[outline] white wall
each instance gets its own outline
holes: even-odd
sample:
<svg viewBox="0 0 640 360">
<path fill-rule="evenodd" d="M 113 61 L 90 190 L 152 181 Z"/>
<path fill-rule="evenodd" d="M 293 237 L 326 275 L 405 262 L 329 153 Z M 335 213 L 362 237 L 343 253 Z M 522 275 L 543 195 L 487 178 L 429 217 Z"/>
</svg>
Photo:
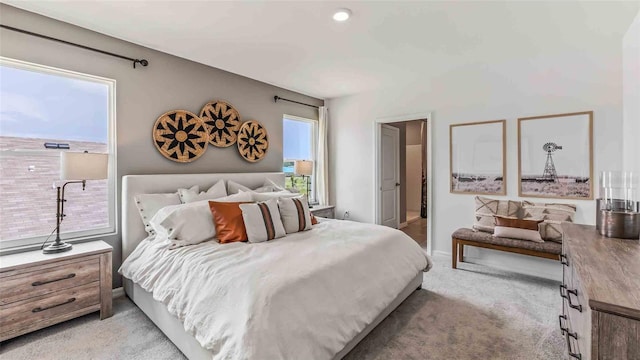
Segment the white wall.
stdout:
<svg viewBox="0 0 640 360">
<path fill-rule="evenodd" d="M 406 145 L 406 210 L 420 211 L 421 207 L 422 181 L 422 145 Z"/>
<path fill-rule="evenodd" d="M 623 39 L 623 129 L 624 169 L 628 171 L 633 171 L 640 174 L 640 69 L 640 11 Z"/>
<path fill-rule="evenodd" d="M 594 110 L 594 176 L 601 170 L 620 170 L 622 165 L 620 135 L 622 131 L 622 48 L 620 42 L 604 46 L 590 53 L 562 51 L 534 58 L 518 59 L 505 59 L 502 63 L 476 64 L 445 73 L 429 82 L 419 81 L 392 89 L 388 89 L 329 100 L 328 105 L 331 111 L 330 134 L 331 194 L 339 215 L 348 209 L 353 220 L 371 222 L 375 220 L 374 157 L 374 123 L 375 119 L 410 114 L 432 112 L 434 185 L 432 225 L 434 253 L 451 253 L 450 235 L 456 228 L 472 225 L 474 206 L 473 195 L 449 194 L 449 124 L 507 118 L 507 198 L 517 198 L 517 117 Z M 481 262 L 507 267 L 536 275 L 559 278 L 561 273 L 559 264 L 553 261 L 471 248 L 467 254 Z M 577 222 L 593 224 L 595 220 L 595 201 L 574 201 L 578 205 Z"/>
</svg>

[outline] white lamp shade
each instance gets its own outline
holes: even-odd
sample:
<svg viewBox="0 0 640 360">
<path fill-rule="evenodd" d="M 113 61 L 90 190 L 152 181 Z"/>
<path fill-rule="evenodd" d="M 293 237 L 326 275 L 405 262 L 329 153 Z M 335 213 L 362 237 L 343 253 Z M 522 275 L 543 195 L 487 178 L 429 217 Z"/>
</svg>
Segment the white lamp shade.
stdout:
<svg viewBox="0 0 640 360">
<path fill-rule="evenodd" d="M 313 173 L 313 162 L 308 160 L 299 160 L 294 162 L 294 172 L 296 175 L 300 175 L 311 176 Z"/>
<path fill-rule="evenodd" d="M 70 152 L 61 152 L 60 163 L 60 180 L 95 180 L 106 179 L 108 176 L 108 154 L 98 153 Z"/>
</svg>

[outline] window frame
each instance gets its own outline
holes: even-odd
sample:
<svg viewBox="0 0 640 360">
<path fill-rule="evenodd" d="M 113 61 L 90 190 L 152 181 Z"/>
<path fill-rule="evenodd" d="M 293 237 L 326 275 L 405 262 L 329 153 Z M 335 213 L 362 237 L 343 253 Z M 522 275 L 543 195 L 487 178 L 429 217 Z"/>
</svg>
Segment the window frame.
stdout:
<svg viewBox="0 0 640 360">
<path fill-rule="evenodd" d="M 317 203 L 316 190 L 317 162 L 318 130 L 319 124 L 318 120 L 311 119 L 293 115 L 283 114 L 283 133 L 284 131 L 284 119 L 289 120 L 302 122 L 306 123 L 310 123 L 312 126 L 312 130 L 311 159 L 289 159 L 284 157 L 284 136 L 283 139 L 283 166 L 285 161 L 308 160 L 313 161 L 313 174 L 310 178 L 310 184 L 311 190 L 309 193 L 309 201 L 314 204 Z"/>
<path fill-rule="evenodd" d="M 107 133 L 107 151 L 109 155 L 108 166 L 107 192 L 108 206 L 108 226 L 94 229 L 68 232 L 62 232 L 64 241 L 72 243 L 80 242 L 103 236 L 113 236 L 117 234 L 118 220 L 117 199 L 118 195 L 117 170 L 116 105 L 116 80 L 98 76 L 24 61 L 0 56 L 0 65 L 17 69 L 99 83 L 108 86 Z M 47 237 L 50 241 L 55 238 L 51 235 L 44 235 L 27 238 L 0 240 L 0 253 L 22 249 L 29 249 L 41 244 Z M 38 150 L 0 150 L 0 159 L 6 154 L 13 156 L 24 156 L 36 154 L 41 155 L 54 156 L 51 151 L 47 152 Z M 55 186 L 60 186 L 64 183 L 58 179 L 53 179 Z M 55 192 L 52 191 L 51 201 L 55 202 Z M 58 157 L 61 151 L 57 151 Z"/>
</svg>

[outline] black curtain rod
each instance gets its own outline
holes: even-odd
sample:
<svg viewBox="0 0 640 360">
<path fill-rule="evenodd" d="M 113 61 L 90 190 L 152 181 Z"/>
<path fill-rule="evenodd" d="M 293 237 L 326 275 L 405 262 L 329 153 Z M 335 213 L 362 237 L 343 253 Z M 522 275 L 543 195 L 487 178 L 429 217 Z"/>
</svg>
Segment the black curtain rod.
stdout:
<svg viewBox="0 0 640 360">
<path fill-rule="evenodd" d="M 17 28 L 1 24 L 0 23 L 0 28 L 2 28 L 13 31 L 57 42 L 76 47 L 110 56 L 115 57 L 133 62 L 133 68 L 136 69 L 136 63 L 146 67 L 150 63 L 145 59 L 136 59 L 113 53 L 98 49 L 83 45 L 78 44 L 63 40 L 48 36 Z"/>
<path fill-rule="evenodd" d="M 275 97 L 274 95 L 274 102 L 278 103 L 276 102 L 279 100 L 290 102 L 306 106 L 311 107 L 318 109 L 320 107 L 315 105 L 314 105 L 296 101 L 283 98 L 280 97 L 276 95 Z"/>
</svg>

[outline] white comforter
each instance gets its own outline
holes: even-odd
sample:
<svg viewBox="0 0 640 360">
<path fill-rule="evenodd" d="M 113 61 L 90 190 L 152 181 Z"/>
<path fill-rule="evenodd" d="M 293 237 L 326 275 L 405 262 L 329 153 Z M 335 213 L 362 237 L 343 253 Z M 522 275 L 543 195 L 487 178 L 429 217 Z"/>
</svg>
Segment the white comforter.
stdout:
<svg viewBox="0 0 640 360">
<path fill-rule="evenodd" d="M 170 250 L 149 238 L 143 241 L 121 266 L 120 273 L 153 294 L 153 298 L 167 305 L 169 312 L 183 321 L 185 330 L 194 336 L 203 347 L 212 351 L 216 359 L 330 359 L 371 322 L 401 291 L 418 273 L 431 267 L 430 259 L 417 243 L 400 231 L 382 226 L 345 221 L 323 221 L 309 231 L 262 243 L 242 243 L 220 244 L 210 241 L 196 245 Z"/>
</svg>

